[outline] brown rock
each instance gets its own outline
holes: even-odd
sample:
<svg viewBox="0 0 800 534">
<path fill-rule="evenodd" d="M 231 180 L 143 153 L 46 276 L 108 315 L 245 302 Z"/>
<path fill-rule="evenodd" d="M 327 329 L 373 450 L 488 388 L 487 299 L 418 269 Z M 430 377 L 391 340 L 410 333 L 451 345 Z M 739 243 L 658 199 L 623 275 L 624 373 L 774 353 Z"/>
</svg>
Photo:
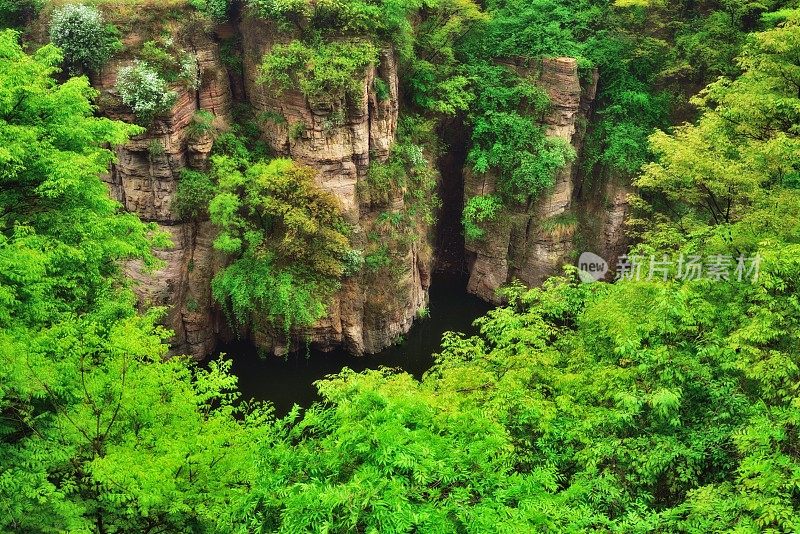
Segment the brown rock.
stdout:
<svg viewBox="0 0 800 534">
<path fill-rule="evenodd" d="M 529 286 L 538 285 L 547 277 L 557 272 L 573 252 L 572 241 L 574 226 L 568 219 L 559 224 L 557 217 L 565 218 L 572 208 L 574 173 L 571 163 L 559 172 L 551 189 L 527 206 L 506 206 L 496 220 L 486 224 L 486 236 L 480 240 L 466 243 L 470 266 L 468 291 L 496 304 L 501 301 L 496 292 L 499 287 L 516 278 Z M 547 135 L 563 139 L 579 150 L 585 132 L 581 125 L 585 121 L 595 95 L 597 80 L 596 76 L 582 87 L 579 79 L 576 59 L 571 58 L 543 59 L 532 68 L 519 65 L 515 66 L 520 73 L 526 75 L 538 75 L 539 83 L 547 92 L 550 98 L 551 106 L 543 121 Z M 477 177 L 467 170 L 465 174 L 465 200 L 473 196 L 493 193 L 496 188 L 496 177 L 490 173 Z"/>
<path fill-rule="evenodd" d="M 387 49 L 381 53 L 380 67 L 367 69 L 363 75 L 361 95 L 354 101 L 339 102 L 332 106 L 314 106 L 297 90 L 288 89 L 277 95 L 259 81 L 262 58 L 277 43 L 286 41 L 291 37 L 277 32 L 271 23 L 246 17 L 242 23 L 244 79 L 245 91 L 256 113 L 284 119 L 259 121 L 264 137 L 274 150 L 319 171 L 318 182 L 320 186 L 336 195 L 343 207 L 346 218 L 356 227 L 355 234 L 364 235 L 379 214 L 368 198 L 359 197 L 359 182 L 365 180 L 371 158 L 385 162 L 395 137 L 399 107 L 397 63 L 393 52 Z M 342 345 L 355 354 L 376 352 L 389 345 L 409 329 L 419 310 L 427 306 L 427 290 L 430 283 L 430 258 L 421 254 L 415 245 L 407 254 L 399 282 L 392 287 L 374 287 L 362 277 L 347 279 L 330 304 L 329 315 L 301 337 L 308 336 L 316 346 L 327 349 Z M 372 87 L 375 76 L 380 76 L 388 86 L 388 97 L 380 100 Z M 265 335 L 256 341 L 266 348 L 280 348 L 273 336 Z M 302 135 L 292 137 L 293 125 L 303 124 Z M 392 198 L 393 209 L 402 209 L 403 199 Z M 423 241 L 429 229 L 422 229 Z"/>
</svg>

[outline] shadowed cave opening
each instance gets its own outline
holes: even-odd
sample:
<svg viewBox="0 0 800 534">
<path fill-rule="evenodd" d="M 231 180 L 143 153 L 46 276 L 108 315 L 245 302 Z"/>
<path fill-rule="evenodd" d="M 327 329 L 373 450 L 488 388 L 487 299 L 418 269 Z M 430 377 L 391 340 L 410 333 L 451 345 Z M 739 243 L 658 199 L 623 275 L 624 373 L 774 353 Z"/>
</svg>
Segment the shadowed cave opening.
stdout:
<svg viewBox="0 0 800 534">
<path fill-rule="evenodd" d="M 437 163 L 440 174 L 438 189 L 441 205 L 438 211 L 434 245 L 434 270 L 438 273 L 464 279 L 464 288 L 466 288 L 466 280 L 467 268 L 463 227 L 461 222 L 464 202 L 464 184 L 463 171 L 466 160 L 470 135 L 461 118 L 453 118 L 442 122 L 438 132 L 439 138 L 444 146 L 443 152 L 438 159 Z"/>
</svg>

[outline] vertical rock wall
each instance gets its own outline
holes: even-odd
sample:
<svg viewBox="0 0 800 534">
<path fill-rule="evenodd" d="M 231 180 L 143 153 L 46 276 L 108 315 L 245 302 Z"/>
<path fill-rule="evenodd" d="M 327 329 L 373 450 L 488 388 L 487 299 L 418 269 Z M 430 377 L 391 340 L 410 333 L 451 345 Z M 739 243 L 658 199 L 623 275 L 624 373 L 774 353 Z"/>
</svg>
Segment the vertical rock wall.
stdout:
<svg viewBox="0 0 800 534">
<path fill-rule="evenodd" d="M 382 51 L 378 65 L 365 71 L 360 97 L 325 106 L 312 106 L 297 89 L 271 94 L 259 80 L 262 57 L 276 44 L 290 38 L 266 22 L 245 16 L 238 28 L 230 26 L 213 30 L 241 41 L 242 72 L 234 75 L 223 66 L 217 41 L 211 37 L 209 27 L 178 28 L 179 45 L 197 58 L 202 83 L 197 91 L 178 88 L 178 99 L 170 113 L 154 122 L 145 133 L 118 149 L 118 158 L 107 177 L 112 195 L 127 209 L 152 222 L 172 237 L 174 247 L 156 253 L 164 262 L 163 269 L 147 273 L 136 262 L 127 266 L 143 304 L 167 306 L 166 326 L 174 330 L 173 351 L 203 358 L 213 351 L 218 337 L 228 330 L 211 296 L 210 281 L 227 260 L 211 248 L 216 233 L 209 221 L 181 221 L 171 207 L 183 168 L 206 169 L 213 140 L 209 136 L 192 137 L 188 128 L 195 113 L 202 109 L 214 114 L 216 127 L 224 128 L 230 121 L 234 98 L 254 109 L 264 137 L 275 152 L 318 170 L 319 185 L 336 195 L 354 229 L 353 245 L 363 248 L 386 203 L 369 198 L 368 188 L 363 187 L 371 161 L 386 161 L 396 134 L 400 98 L 396 58 L 390 49 Z M 407 332 L 418 313 L 427 306 L 431 267 L 430 228 L 423 225 L 415 230 L 418 239 L 408 246 L 393 282 L 363 273 L 346 279 L 330 304 L 328 315 L 302 336 L 324 349 L 342 346 L 354 354 L 377 352 Z M 560 172 L 552 190 L 530 205 L 507 209 L 487 227 L 487 239 L 466 244 L 470 273 L 468 290 L 491 302 L 497 302 L 496 289 L 514 277 L 532 286 L 539 283 L 572 255 L 573 227 L 549 227 L 544 223 L 576 209 L 573 203 L 574 170 L 570 166 Z M 549 135 L 568 140 L 579 150 L 597 81 L 579 82 L 576 61 L 568 58 L 544 60 L 536 67 L 540 82 L 550 95 L 552 106 L 544 121 Z M 114 89 L 118 69 L 134 60 L 133 55 L 114 59 L 92 83 L 101 91 L 101 112 L 110 117 L 134 121 L 129 109 L 121 105 Z M 608 243 L 617 240 L 625 210 L 620 195 L 613 191 L 614 204 L 600 230 Z M 495 192 L 495 177 L 465 173 L 465 197 Z M 264 349 L 280 352 L 288 348 L 280 335 L 251 331 L 250 337 Z M 125 37 L 127 50 L 135 50 L 146 38 L 134 27 Z M 387 208 L 395 211 L 404 209 L 403 194 L 394 193 Z M 388 89 L 388 98 L 378 98 L 373 81 L 380 76 Z"/>
<path fill-rule="evenodd" d="M 571 163 L 559 172 L 551 189 L 527 206 L 506 206 L 495 220 L 485 224 L 486 234 L 484 238 L 466 243 L 469 265 L 468 291 L 490 302 L 499 303 L 496 289 L 516 278 L 529 286 L 538 285 L 548 276 L 557 272 L 573 253 L 572 240 L 576 225 L 568 221 L 560 224 L 558 218 L 567 215 L 573 207 L 572 202 L 575 172 Z M 586 120 L 596 92 L 597 74 L 582 84 L 578 74 L 577 63 L 573 58 L 543 59 L 538 67 L 539 85 L 545 89 L 550 97 L 551 107 L 544 119 L 547 135 L 569 141 L 578 152 L 584 137 Z M 496 177 L 490 173 L 478 175 L 466 169 L 465 174 L 465 200 L 473 196 L 491 194 L 496 191 Z"/>
<path fill-rule="evenodd" d="M 275 152 L 318 170 L 318 184 L 340 199 L 347 220 L 355 227 L 354 246 L 364 245 L 368 231 L 379 214 L 379 209 L 372 206 L 363 186 L 371 161 L 386 161 L 395 137 L 399 108 L 398 71 L 394 53 L 388 49 L 381 52 L 379 64 L 365 71 L 359 99 L 348 99 L 329 105 L 312 106 L 298 90 L 288 89 L 277 95 L 259 81 L 261 60 L 275 44 L 286 40 L 270 23 L 245 17 L 241 25 L 245 92 L 256 114 L 281 119 L 259 121 L 265 138 Z M 373 353 L 389 345 L 409 330 L 416 315 L 427 303 L 431 258 L 423 253 L 421 245 L 413 245 L 402 263 L 399 282 L 387 287 L 384 281 L 370 281 L 363 275 L 346 279 L 330 305 L 330 313 L 306 334 L 317 347 L 327 349 L 342 345 L 354 354 Z M 265 348 L 282 350 L 280 337 L 261 333 L 255 336 L 256 343 Z M 375 77 L 381 77 L 388 89 L 388 98 L 379 99 L 373 85 Z M 392 209 L 403 209 L 403 197 L 392 198 Z M 422 243 L 427 239 L 428 228 L 419 230 Z"/>
<path fill-rule="evenodd" d="M 191 137 L 187 129 L 195 113 L 202 109 L 215 115 L 215 126 L 222 127 L 229 121 L 231 98 L 227 74 L 220 61 L 218 45 L 202 34 L 191 33 L 182 45 L 196 56 L 201 80 L 200 86 L 196 91 L 177 87 L 178 98 L 170 113 L 156 120 L 144 133 L 117 149 L 117 159 L 106 178 L 113 196 L 128 210 L 137 214 L 145 221 L 153 222 L 172 239 L 173 247 L 155 252 L 165 266 L 156 272 L 146 272 L 138 262 L 130 263 L 126 269 L 136 284 L 136 290 L 143 304 L 168 307 L 165 325 L 175 332 L 172 342 L 172 352 L 189 354 L 199 359 L 213 352 L 221 322 L 211 298 L 210 280 L 225 260 L 211 248 L 215 233 L 209 221 L 187 222 L 179 220 L 172 207 L 182 168 L 205 169 L 213 140 L 207 136 Z M 132 58 L 120 58 L 110 63 L 92 82 L 101 92 L 101 112 L 107 116 L 131 122 L 135 119 L 127 108 L 120 104 L 115 91 L 116 76 L 120 68 L 131 63 Z M 128 35 L 126 45 L 135 47 L 137 35 Z"/>
</svg>

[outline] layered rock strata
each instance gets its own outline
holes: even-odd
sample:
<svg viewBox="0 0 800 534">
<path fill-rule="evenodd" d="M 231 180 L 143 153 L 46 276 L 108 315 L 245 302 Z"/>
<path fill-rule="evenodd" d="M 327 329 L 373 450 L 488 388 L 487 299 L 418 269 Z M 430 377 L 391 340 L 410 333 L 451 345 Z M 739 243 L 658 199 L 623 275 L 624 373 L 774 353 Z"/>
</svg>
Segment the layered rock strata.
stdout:
<svg viewBox="0 0 800 534">
<path fill-rule="evenodd" d="M 259 122 L 264 137 L 275 152 L 316 169 L 320 186 L 336 195 L 341 203 L 346 218 L 354 227 L 354 247 L 362 247 L 382 208 L 370 200 L 364 183 L 371 161 L 386 162 L 395 138 L 399 108 L 398 71 L 394 53 L 388 49 L 381 52 L 378 65 L 367 69 L 361 82 L 362 88 L 358 98 L 343 98 L 340 102 L 312 105 L 299 90 L 289 88 L 277 94 L 260 80 L 260 66 L 262 59 L 279 40 L 280 33 L 268 22 L 246 18 L 241 25 L 243 44 L 244 89 L 256 115 L 270 118 Z M 365 275 L 346 279 L 329 306 L 329 315 L 302 336 L 323 350 L 343 346 L 353 354 L 374 353 L 390 345 L 409 330 L 415 317 L 427 304 L 431 259 L 425 245 L 429 228 L 421 228 L 420 244 L 413 244 L 400 262 L 398 279 L 387 285 L 387 280 L 371 280 Z M 261 332 L 255 336 L 257 345 L 282 352 L 281 337 Z M 388 90 L 387 97 L 379 98 L 372 83 L 380 76 Z M 404 209 L 402 195 L 396 195 L 390 202 L 393 212 Z"/>
<path fill-rule="evenodd" d="M 573 236 L 576 226 L 570 214 L 573 209 L 574 165 L 570 163 L 556 175 L 553 187 L 539 198 L 524 205 L 506 206 L 496 218 L 485 225 L 485 238 L 466 242 L 469 267 L 468 291 L 492 303 L 500 303 L 497 288 L 515 279 L 529 286 L 537 285 L 571 259 L 573 252 Z M 579 153 L 583 139 L 588 114 L 594 100 L 597 84 L 597 74 L 582 82 L 579 76 L 576 59 L 571 58 L 542 59 L 534 68 L 515 66 L 524 76 L 538 76 L 538 83 L 549 95 L 551 105 L 543 121 L 548 136 L 560 138 L 570 143 Z M 472 196 L 493 194 L 497 187 L 497 177 L 491 173 L 477 174 L 465 169 L 465 201 Z"/>
<path fill-rule="evenodd" d="M 222 128 L 228 123 L 232 103 L 227 74 L 220 60 L 218 45 L 211 40 L 195 33 L 186 45 L 196 58 L 201 83 L 196 90 L 176 86 L 177 99 L 170 112 L 154 121 L 145 132 L 117 149 L 117 159 L 106 178 L 113 196 L 128 210 L 153 223 L 170 237 L 173 247 L 155 252 L 163 262 L 163 268 L 149 273 L 137 261 L 127 265 L 127 272 L 136 283 L 135 288 L 143 305 L 166 306 L 167 313 L 163 323 L 175 333 L 171 343 L 172 353 L 185 353 L 199 359 L 213 352 L 222 324 L 211 297 L 210 280 L 225 260 L 211 248 L 216 231 L 209 221 L 180 221 L 172 206 L 183 168 L 205 169 L 213 141 L 208 135 L 191 136 L 189 126 L 195 113 L 202 110 L 213 114 L 215 126 Z M 101 112 L 108 117 L 134 122 L 135 118 L 127 107 L 121 105 L 115 89 L 116 78 L 120 68 L 131 63 L 132 58 L 122 58 L 111 62 L 91 82 L 101 93 Z M 137 35 L 128 35 L 126 45 L 132 48 L 136 46 Z"/>
</svg>

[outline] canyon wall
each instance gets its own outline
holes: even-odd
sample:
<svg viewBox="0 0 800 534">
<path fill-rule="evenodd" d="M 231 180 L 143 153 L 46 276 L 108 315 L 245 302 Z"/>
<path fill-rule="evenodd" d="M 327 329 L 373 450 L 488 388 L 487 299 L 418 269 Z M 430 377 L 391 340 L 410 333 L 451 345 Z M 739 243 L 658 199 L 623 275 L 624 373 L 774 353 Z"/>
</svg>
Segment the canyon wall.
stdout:
<svg viewBox="0 0 800 534">
<path fill-rule="evenodd" d="M 212 249 L 215 230 L 209 221 L 181 221 L 172 207 L 182 168 L 205 169 L 213 141 L 208 135 L 191 136 L 188 127 L 196 111 L 205 110 L 213 115 L 215 126 L 223 128 L 228 124 L 232 102 L 228 76 L 220 61 L 218 44 L 202 32 L 188 31 L 179 35 L 186 50 L 191 50 L 197 62 L 201 82 L 196 90 L 176 87 L 177 99 L 169 114 L 156 119 L 143 133 L 117 149 L 117 159 L 106 178 L 113 196 L 128 210 L 138 214 L 145 221 L 151 222 L 170 237 L 173 247 L 154 252 L 163 262 L 163 268 L 149 273 L 137 261 L 127 265 L 127 271 L 133 280 L 142 305 L 164 306 L 167 310 L 165 325 L 176 333 L 171 341 L 172 352 L 189 354 L 199 359 L 213 352 L 219 334 L 224 325 L 211 297 L 210 278 L 224 265 L 224 258 Z M 117 97 L 115 87 L 117 74 L 122 67 L 131 63 L 134 59 L 123 55 L 111 61 L 92 81 L 101 94 L 99 100 L 101 114 L 134 123 L 135 118 Z M 124 36 L 126 49 L 134 49 L 141 45 L 145 34 L 133 31 Z"/>
<path fill-rule="evenodd" d="M 395 138 L 399 108 L 398 69 L 394 52 L 388 48 L 381 52 L 378 65 L 367 69 L 361 81 L 360 98 L 314 106 L 296 89 L 288 89 L 276 94 L 259 81 L 262 58 L 276 43 L 286 41 L 288 37 L 268 22 L 245 17 L 241 23 L 244 92 L 257 115 L 274 118 L 258 122 L 264 137 L 276 154 L 287 156 L 318 171 L 318 184 L 335 195 L 341 203 L 346 218 L 354 227 L 353 244 L 355 248 L 363 248 L 367 234 L 384 208 L 371 201 L 364 183 L 371 161 L 386 162 Z M 363 275 L 346 278 L 330 304 L 328 316 L 304 334 L 317 348 L 328 349 L 343 345 L 352 354 L 373 353 L 390 345 L 409 330 L 415 317 L 427 304 L 432 255 L 426 252 L 429 228 L 421 228 L 420 243 L 412 245 L 398 266 L 397 279 L 387 286 L 387 280 L 374 281 Z M 259 346 L 281 350 L 282 336 L 271 336 L 269 332 L 258 332 L 254 337 Z M 388 96 L 378 99 L 373 82 L 379 76 L 388 88 Z M 402 193 L 391 198 L 390 209 L 399 212 L 405 207 Z"/>
<path fill-rule="evenodd" d="M 181 221 L 172 206 L 183 168 L 206 170 L 213 139 L 206 134 L 195 139 L 188 128 L 197 110 L 213 113 L 216 129 L 224 130 L 231 120 L 231 108 L 238 102 L 252 107 L 257 117 L 267 116 L 265 112 L 285 117 L 285 122 L 258 120 L 263 136 L 276 154 L 287 156 L 318 171 L 318 184 L 336 196 L 354 229 L 353 246 L 359 248 L 381 211 L 360 188 L 372 160 L 385 161 L 394 140 L 399 108 L 397 64 L 392 50 L 382 50 L 379 65 L 364 72 L 361 100 L 341 103 L 340 108 L 313 108 L 298 91 L 286 91 L 278 97 L 268 91 L 258 80 L 261 59 L 283 34 L 265 22 L 245 18 L 240 28 L 215 28 L 223 36 L 241 36 L 242 73 L 229 73 L 220 58 L 219 35 L 197 25 L 173 31 L 178 44 L 197 58 L 201 82 L 197 91 L 175 86 L 179 97 L 169 113 L 156 119 L 143 133 L 121 147 L 106 179 L 112 195 L 125 207 L 170 236 L 173 247 L 155 252 L 165 265 L 155 272 L 147 272 L 136 262 L 126 266 L 143 306 L 166 306 L 165 324 L 176 333 L 171 341 L 172 353 L 186 353 L 201 359 L 212 352 L 219 337 L 248 336 L 261 348 L 279 354 L 290 348 L 284 335 L 266 331 L 231 332 L 211 295 L 210 280 L 225 265 L 225 258 L 211 247 L 216 233 L 209 220 Z M 324 350 L 341 346 L 354 354 L 378 352 L 408 331 L 418 313 L 426 307 L 432 257 L 428 243 L 429 228 L 422 228 L 420 242 L 411 246 L 399 266 L 398 278 L 390 284 L 359 275 L 344 279 L 342 287 L 330 303 L 328 316 L 295 337 Z M 135 118 L 116 93 L 115 86 L 118 70 L 134 61 L 133 54 L 123 54 L 110 62 L 91 82 L 101 93 L 100 110 L 103 115 L 135 123 Z M 155 31 L 151 28 L 133 28 L 123 36 L 126 50 L 136 50 Z M 373 88 L 374 77 L 381 76 L 389 90 L 388 98 L 379 99 Z M 303 123 L 302 136 L 290 136 L 289 125 Z M 391 209 L 403 209 L 403 197 L 391 198 Z M 337 121 L 330 120 L 338 109 L 344 110 Z M 151 17 L 151 25 L 158 22 L 158 17 Z"/>
<path fill-rule="evenodd" d="M 483 224 L 485 231 L 484 237 L 466 242 L 469 274 L 468 291 L 490 302 L 501 303 L 496 289 L 513 280 L 518 280 L 529 286 L 537 285 L 550 275 L 558 273 L 563 264 L 572 262 L 575 253 L 574 240 L 578 220 L 576 213 L 584 209 L 583 205 L 574 202 L 573 193 L 578 176 L 577 165 L 570 163 L 555 176 L 553 187 L 526 205 L 506 205 L 494 219 Z M 596 71 L 585 80 L 580 79 L 576 60 L 572 58 L 553 58 L 544 60 L 533 66 L 512 65 L 522 76 L 538 78 L 538 85 L 545 89 L 550 99 L 550 107 L 543 120 L 546 135 L 562 139 L 570 143 L 579 155 L 597 89 L 598 77 Z M 497 177 L 492 173 L 477 174 L 465 168 L 465 202 L 472 196 L 494 194 L 497 187 Z"/>
</svg>

